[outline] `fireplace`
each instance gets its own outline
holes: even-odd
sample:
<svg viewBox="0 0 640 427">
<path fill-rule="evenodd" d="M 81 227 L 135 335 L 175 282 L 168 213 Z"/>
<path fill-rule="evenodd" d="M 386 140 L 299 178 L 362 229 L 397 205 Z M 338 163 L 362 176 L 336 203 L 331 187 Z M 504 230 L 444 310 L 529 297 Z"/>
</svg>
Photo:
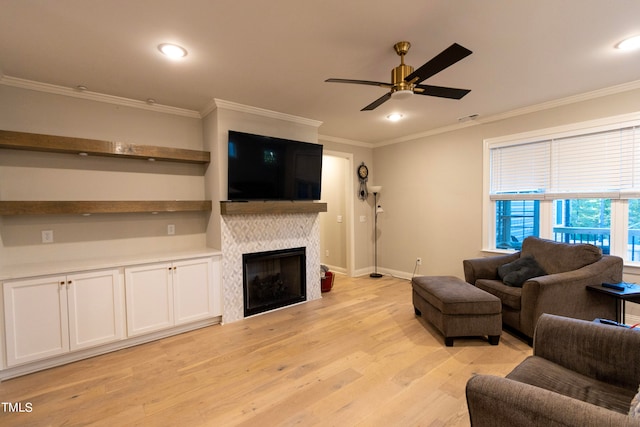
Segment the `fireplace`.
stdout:
<svg viewBox="0 0 640 427">
<path fill-rule="evenodd" d="M 300 302 L 306 301 L 306 248 L 300 248 L 286 249 L 262 252 L 243 254 L 243 282 L 244 304 L 244 317 L 249 316 Z"/>
</svg>

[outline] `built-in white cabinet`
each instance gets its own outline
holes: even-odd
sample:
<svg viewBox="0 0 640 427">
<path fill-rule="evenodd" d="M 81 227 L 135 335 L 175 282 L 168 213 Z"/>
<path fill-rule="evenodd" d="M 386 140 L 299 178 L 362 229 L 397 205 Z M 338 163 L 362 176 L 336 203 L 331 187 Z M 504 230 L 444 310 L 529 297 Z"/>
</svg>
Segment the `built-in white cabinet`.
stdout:
<svg viewBox="0 0 640 427">
<path fill-rule="evenodd" d="M 66 265 L 52 271 L 35 270 L 31 267 L 6 273 L 1 277 L 0 328 L 0 380 L 161 338 L 219 322 L 222 314 L 221 289 L 221 255 L 215 252 L 189 251 L 188 255 L 174 254 L 175 258 L 157 257 L 121 263 L 104 261 L 99 265 Z"/>
<path fill-rule="evenodd" d="M 221 308 L 218 280 L 214 278 L 220 274 L 219 259 L 207 258 L 195 259 L 151 264 L 125 268 L 127 312 L 127 333 L 130 337 L 220 315 Z"/>
<path fill-rule="evenodd" d="M 53 276 L 4 282 L 3 287 L 7 366 L 12 366 L 118 340 L 123 338 L 123 312 L 122 281 L 117 269 Z"/>
</svg>

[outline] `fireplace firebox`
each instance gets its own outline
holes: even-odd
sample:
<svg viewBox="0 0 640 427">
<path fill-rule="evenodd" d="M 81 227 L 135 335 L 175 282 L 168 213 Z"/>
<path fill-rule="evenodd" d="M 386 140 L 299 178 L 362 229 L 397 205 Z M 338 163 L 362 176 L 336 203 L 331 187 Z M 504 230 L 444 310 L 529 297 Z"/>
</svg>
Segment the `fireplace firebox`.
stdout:
<svg viewBox="0 0 640 427">
<path fill-rule="evenodd" d="M 245 317 L 282 307 L 300 302 L 306 301 L 306 249 L 298 248 L 243 254 L 243 277 L 244 313 Z"/>
</svg>

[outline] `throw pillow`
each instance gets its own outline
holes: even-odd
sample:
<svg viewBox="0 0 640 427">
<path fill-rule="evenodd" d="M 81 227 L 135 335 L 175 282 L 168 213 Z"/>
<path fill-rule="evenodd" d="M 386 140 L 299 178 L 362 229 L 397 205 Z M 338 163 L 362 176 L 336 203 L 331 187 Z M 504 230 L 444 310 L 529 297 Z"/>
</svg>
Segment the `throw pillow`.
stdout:
<svg viewBox="0 0 640 427">
<path fill-rule="evenodd" d="M 636 418 L 640 419 L 640 387 L 638 391 L 638 392 L 634 397 L 631 403 L 631 406 L 629 414 L 632 418 Z"/>
<path fill-rule="evenodd" d="M 546 275 L 546 273 L 538 264 L 532 256 L 526 256 L 514 261 L 503 265 L 498 268 L 498 273 L 504 284 L 514 287 L 520 287 L 529 279 L 540 276 Z"/>
</svg>

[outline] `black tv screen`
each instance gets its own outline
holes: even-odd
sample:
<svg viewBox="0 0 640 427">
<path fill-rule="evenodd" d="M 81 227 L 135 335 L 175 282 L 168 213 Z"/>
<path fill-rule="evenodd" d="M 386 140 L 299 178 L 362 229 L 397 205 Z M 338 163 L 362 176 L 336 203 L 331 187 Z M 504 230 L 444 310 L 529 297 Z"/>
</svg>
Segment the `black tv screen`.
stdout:
<svg viewBox="0 0 640 427">
<path fill-rule="evenodd" d="M 322 145 L 273 137 L 257 135 L 230 130 L 228 134 L 228 200 L 320 200 L 321 190 L 322 156 L 323 150 Z"/>
</svg>

